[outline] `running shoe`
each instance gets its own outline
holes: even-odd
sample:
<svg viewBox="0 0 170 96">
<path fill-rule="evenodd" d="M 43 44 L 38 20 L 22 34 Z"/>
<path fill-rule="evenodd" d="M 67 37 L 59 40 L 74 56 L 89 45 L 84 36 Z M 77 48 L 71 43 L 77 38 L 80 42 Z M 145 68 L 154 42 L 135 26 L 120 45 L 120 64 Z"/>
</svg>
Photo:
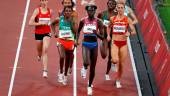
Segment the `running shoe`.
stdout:
<svg viewBox="0 0 170 96">
<path fill-rule="evenodd" d="M 105 74 L 105 80 L 107 81 L 111 80 L 109 75 L 107 74 Z"/>
<path fill-rule="evenodd" d="M 46 78 L 48 77 L 48 71 L 47 70 L 43 70 L 43 77 Z"/>
<path fill-rule="evenodd" d="M 88 96 L 92 96 L 92 87 L 89 87 L 88 86 L 87 91 Z"/>
<path fill-rule="evenodd" d="M 64 84 L 62 85 L 67 85 L 68 79 L 67 75 L 66 77 L 65 75 L 62 83 Z"/>
<path fill-rule="evenodd" d="M 116 88 L 122 88 L 122 86 L 119 80 L 116 80 L 115 84 Z"/>
<path fill-rule="evenodd" d="M 81 69 L 81 75 L 85 80 L 86 76 L 87 70 L 83 67 Z"/>
<path fill-rule="evenodd" d="M 64 77 L 63 73 L 60 73 L 59 71 L 58 76 L 58 82 L 62 83 L 64 78 Z"/>
</svg>

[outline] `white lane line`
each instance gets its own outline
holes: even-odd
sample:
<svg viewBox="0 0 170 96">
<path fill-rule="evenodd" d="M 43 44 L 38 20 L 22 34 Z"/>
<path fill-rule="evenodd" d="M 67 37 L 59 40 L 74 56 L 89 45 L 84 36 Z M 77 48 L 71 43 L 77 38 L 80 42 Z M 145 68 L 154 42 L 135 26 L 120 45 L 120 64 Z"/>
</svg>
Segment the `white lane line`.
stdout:
<svg viewBox="0 0 170 96">
<path fill-rule="evenodd" d="M 76 47 L 74 50 L 74 57 L 73 70 L 73 96 L 77 96 L 77 72 L 76 74 L 77 70 L 76 67 L 77 69 L 76 59 Z"/>
<path fill-rule="evenodd" d="M 76 70 L 77 66 L 76 60 L 77 58 L 76 59 L 77 55 L 76 57 L 77 50 L 76 52 L 77 48 L 75 48 L 74 51 L 74 55 L 73 68 L 73 96 L 77 96 L 77 68 Z M 73 1 L 75 4 L 74 8 L 76 11 L 76 0 L 73 0 Z"/>
<path fill-rule="evenodd" d="M 138 79 L 136 67 L 133 54 L 132 51 L 130 40 L 129 37 L 127 41 L 128 43 L 128 48 L 130 56 L 130 57 L 132 64 L 133 71 L 135 78 L 136 83 L 138 92 L 138 96 L 142 96 L 141 91 L 140 84 L 139 83 L 139 79 Z"/>
<path fill-rule="evenodd" d="M 11 79 L 8 93 L 8 96 L 12 96 L 12 91 L 14 83 L 15 76 L 18 62 L 20 51 L 23 37 L 25 27 L 26 21 L 27 16 L 30 2 L 30 0 L 27 0 L 25 11 L 22 25 L 21 29 L 20 36 L 18 44 L 18 46 L 15 59 L 14 64 L 14 66 Z"/>
</svg>

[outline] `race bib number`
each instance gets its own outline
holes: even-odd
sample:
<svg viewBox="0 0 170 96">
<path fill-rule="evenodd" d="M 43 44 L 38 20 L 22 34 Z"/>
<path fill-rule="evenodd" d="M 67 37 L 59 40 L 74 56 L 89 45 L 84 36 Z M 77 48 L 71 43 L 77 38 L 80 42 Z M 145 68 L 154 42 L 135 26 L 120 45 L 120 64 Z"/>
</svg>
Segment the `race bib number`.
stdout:
<svg viewBox="0 0 170 96">
<path fill-rule="evenodd" d="M 50 23 L 50 18 L 39 18 L 39 23 L 48 24 Z"/>
<path fill-rule="evenodd" d="M 60 30 L 59 33 L 59 37 L 62 38 L 67 38 L 73 36 L 71 34 L 71 30 Z"/>
<path fill-rule="evenodd" d="M 114 33 L 115 32 L 124 33 L 126 31 L 126 27 L 124 26 L 114 25 L 113 28 Z"/>
<path fill-rule="evenodd" d="M 85 25 L 83 31 L 85 33 L 93 33 L 93 30 L 96 30 L 96 25 Z"/>
<path fill-rule="evenodd" d="M 104 19 L 103 24 L 107 27 L 108 27 L 110 22 L 111 21 L 105 20 Z"/>
</svg>

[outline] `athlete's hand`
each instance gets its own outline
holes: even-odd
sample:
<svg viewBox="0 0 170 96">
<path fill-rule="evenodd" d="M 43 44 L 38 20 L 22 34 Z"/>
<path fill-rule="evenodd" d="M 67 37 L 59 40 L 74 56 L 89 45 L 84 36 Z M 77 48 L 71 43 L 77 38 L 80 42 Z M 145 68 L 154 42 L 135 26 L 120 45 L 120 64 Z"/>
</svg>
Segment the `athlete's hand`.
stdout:
<svg viewBox="0 0 170 96">
<path fill-rule="evenodd" d="M 97 31 L 95 30 L 92 31 L 94 32 L 92 33 L 97 34 Z"/>
<path fill-rule="evenodd" d="M 75 44 L 74 44 L 76 48 L 79 44 L 79 42 L 77 41 L 75 41 Z"/>
<path fill-rule="evenodd" d="M 58 35 L 55 31 L 54 36 L 56 38 L 58 38 Z"/>
<path fill-rule="evenodd" d="M 127 37 L 131 36 L 130 35 L 130 33 L 128 32 L 124 35 Z"/>
</svg>

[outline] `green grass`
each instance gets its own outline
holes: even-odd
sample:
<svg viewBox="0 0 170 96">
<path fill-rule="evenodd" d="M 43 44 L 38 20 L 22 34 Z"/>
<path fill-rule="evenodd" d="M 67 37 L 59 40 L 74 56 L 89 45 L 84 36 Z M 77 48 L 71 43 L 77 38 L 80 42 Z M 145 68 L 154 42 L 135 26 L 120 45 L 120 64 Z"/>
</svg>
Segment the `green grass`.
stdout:
<svg viewBox="0 0 170 96">
<path fill-rule="evenodd" d="M 164 0 L 164 3 L 170 4 L 170 0 Z"/>
<path fill-rule="evenodd" d="M 158 11 L 159 9 L 160 16 L 165 27 L 166 32 L 167 32 L 166 36 L 169 46 L 170 44 L 170 6 L 159 6 Z M 170 5 L 170 0 L 166 0 L 164 1 L 169 2 Z"/>
</svg>

